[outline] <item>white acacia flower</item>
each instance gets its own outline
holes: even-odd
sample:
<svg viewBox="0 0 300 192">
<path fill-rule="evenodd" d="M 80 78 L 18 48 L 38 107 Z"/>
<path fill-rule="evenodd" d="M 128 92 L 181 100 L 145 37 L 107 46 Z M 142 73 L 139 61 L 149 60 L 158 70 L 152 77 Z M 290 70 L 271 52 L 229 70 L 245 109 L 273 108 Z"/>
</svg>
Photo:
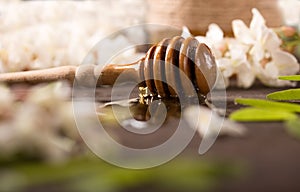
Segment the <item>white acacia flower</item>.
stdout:
<svg viewBox="0 0 300 192">
<path fill-rule="evenodd" d="M 199 42 L 204 43 L 211 48 L 212 51 L 215 57 L 218 58 L 222 57 L 224 53 L 227 49 L 227 45 L 226 40 L 224 37 L 224 34 L 222 30 L 217 24 L 213 23 L 208 26 L 208 30 L 206 34 L 206 36 L 197 36 L 195 37 Z"/>
<path fill-rule="evenodd" d="M 266 85 L 275 87 L 288 86 L 293 86 L 296 84 L 295 83 L 288 81 L 279 80 L 278 77 L 279 76 L 291 75 L 296 74 L 299 70 L 299 65 L 297 62 L 296 58 L 292 56 L 288 53 L 278 49 L 279 50 L 272 51 L 271 54 L 271 58 L 269 62 L 267 59 L 267 63 L 264 64 L 263 61 L 259 63 L 257 61 L 257 67 L 255 68 L 257 77 L 262 83 Z"/>
<path fill-rule="evenodd" d="M 222 82 L 217 82 L 216 87 L 223 87 L 223 79 L 225 82 L 225 87 L 229 86 L 229 78 L 236 75 L 237 79 L 237 85 L 241 87 L 246 88 L 250 87 L 253 83 L 255 79 L 255 75 L 249 62 L 247 56 L 250 48 L 247 44 L 242 44 L 234 38 L 224 38 L 224 34 L 222 30 L 218 25 L 213 23 L 209 25 L 208 31 L 205 36 L 197 36 L 198 41 L 205 43 L 210 47 L 216 59 L 216 62 L 218 67 L 222 73 L 223 77 L 217 80 Z"/>
<path fill-rule="evenodd" d="M 123 6 L 117 6 L 112 3 L 107 3 L 104 1 L 84 1 L 80 2 L 70 1 L 27 1 L 29 2 L 19 1 L 12 2 L 6 1 L 0 1 L 0 73 L 47 68 L 68 65 L 79 65 L 89 54 L 89 60 L 95 62 L 100 56 L 98 51 L 94 49 L 88 54 L 95 45 L 109 33 L 135 22 L 135 24 L 140 22 L 139 18 L 144 14 L 144 7 L 139 7 L 139 11 L 131 11 L 136 9 L 135 5 L 139 1 L 126 1 L 121 4 L 128 8 L 123 10 Z M 140 33 L 132 32 L 133 39 L 145 39 L 143 30 L 139 30 Z M 112 18 L 116 22 L 110 22 Z"/>
<path fill-rule="evenodd" d="M 219 135 L 240 136 L 244 134 L 246 130 L 245 127 L 238 123 L 229 120 L 218 115 L 217 113 L 210 109 L 202 106 L 194 105 L 196 106 L 191 106 L 184 110 L 184 118 L 191 128 L 193 128 L 197 130 L 197 131 L 202 137 L 205 136 L 211 137 Z"/>
<path fill-rule="evenodd" d="M 10 89 L 4 86 L 0 86 L 1 95 L 0 100 L 0 156 L 9 156 L 19 152 L 23 152 L 27 154 L 33 154 L 48 161 L 60 161 L 69 157 L 76 146 L 76 142 L 80 141 L 80 137 L 77 131 L 73 115 L 72 106 L 70 102 L 66 101 L 69 97 L 69 89 L 66 84 L 56 83 L 52 83 L 52 84 L 30 88 L 29 93 L 25 95 L 22 101 L 16 101 L 14 98 L 14 93 L 10 91 Z M 1 112 L 10 113 L 9 117 L 1 115 Z"/>
<path fill-rule="evenodd" d="M 250 87 L 253 83 L 255 79 L 255 75 L 252 71 L 251 66 L 249 62 L 247 57 L 247 53 L 249 50 L 249 46 L 242 44 L 234 38 L 224 38 L 224 34 L 222 30 L 218 25 L 213 23 L 209 25 L 208 32 L 207 30 L 206 36 L 196 36 L 196 39 L 200 42 L 207 44 L 210 48 L 215 57 L 218 68 L 222 74 L 222 78 L 218 78 L 216 85 L 217 88 L 224 88 L 228 87 L 230 82 L 229 79 L 235 74 L 237 78 L 237 82 L 238 86 L 246 88 Z M 186 27 L 183 30 L 183 36 L 190 33 Z"/>
<path fill-rule="evenodd" d="M 257 9 L 252 9 L 253 17 L 250 24 L 249 28 L 245 25 L 243 21 L 239 20 L 234 20 L 232 23 L 234 35 L 237 41 L 243 44 L 250 46 L 248 54 L 248 59 L 251 65 L 252 70 L 255 74 L 258 79 L 265 85 L 279 87 L 277 86 L 293 85 L 291 82 L 278 80 L 278 76 L 283 75 L 291 75 L 296 74 L 299 70 L 299 65 L 295 57 L 291 54 L 283 51 L 280 47 L 281 41 L 275 32 L 271 29 L 267 27 L 264 19 Z"/>
<path fill-rule="evenodd" d="M 296 85 L 293 83 L 288 81 L 278 80 L 278 76 L 291 75 L 296 74 L 299 70 L 299 65 L 295 57 L 291 54 L 282 50 L 280 47 L 282 42 L 275 32 L 275 31 L 267 27 L 265 20 L 256 8 L 252 9 L 253 17 L 249 27 L 241 20 L 237 19 L 232 22 L 232 26 L 234 37 L 232 38 L 225 37 L 220 27 L 216 24 L 210 24 L 206 36 L 198 36 L 196 37 L 199 41 L 207 44 L 211 49 L 215 56 L 217 65 L 221 72 L 225 81 L 225 87 L 229 86 L 229 80 L 232 76 L 236 76 L 238 87 L 248 88 L 251 87 L 257 77 L 264 85 L 276 87 L 291 85 Z M 190 34 L 187 28 L 184 28 L 185 34 Z M 219 82 L 223 78 L 219 78 Z M 216 85 L 220 84 L 218 81 Z"/>
<path fill-rule="evenodd" d="M 227 44 L 228 49 L 224 55 L 224 56 L 216 60 L 217 64 L 223 75 L 226 83 L 229 84 L 229 78 L 233 76 L 234 75 L 236 75 L 237 80 L 237 84 L 239 87 L 248 88 L 252 85 L 255 79 L 255 75 L 249 62 L 247 53 L 249 49 L 249 46 L 238 43 L 239 42 L 234 39 L 227 39 Z"/>
</svg>

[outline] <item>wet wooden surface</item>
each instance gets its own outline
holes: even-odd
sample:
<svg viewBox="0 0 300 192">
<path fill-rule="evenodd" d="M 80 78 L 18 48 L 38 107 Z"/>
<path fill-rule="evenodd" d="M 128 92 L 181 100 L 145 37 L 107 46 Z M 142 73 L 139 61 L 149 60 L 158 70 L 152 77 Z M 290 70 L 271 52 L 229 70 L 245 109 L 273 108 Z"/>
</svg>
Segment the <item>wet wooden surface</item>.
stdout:
<svg viewBox="0 0 300 192">
<path fill-rule="evenodd" d="M 180 156 L 188 155 L 198 159 L 228 161 L 237 162 L 244 167 L 244 172 L 241 177 L 233 179 L 223 180 L 216 187 L 216 191 L 300 191 L 300 184 L 299 180 L 300 176 L 300 141 L 288 134 L 282 122 L 270 122 L 268 123 L 242 123 L 247 127 L 247 132 L 244 136 L 239 138 L 229 136 L 219 137 L 209 151 L 203 155 L 198 155 L 198 150 L 201 140 L 199 136 L 195 135 L 192 141 Z M 171 135 L 178 124 L 178 116 L 174 115 L 170 115 L 160 129 L 156 133 L 145 136 L 136 136 L 138 135 L 122 132 L 117 132 L 118 136 L 122 143 L 129 146 L 141 148 L 146 148 L 161 143 Z M 244 98 L 248 97 L 257 98 L 265 98 L 266 94 L 276 91 L 281 90 L 280 88 L 268 88 L 258 84 L 251 89 L 227 88 L 227 114 L 243 106 L 233 104 L 234 99 L 238 97 Z M 101 88 L 96 91 L 97 101 L 106 101 L 110 99 L 110 88 Z"/>
<path fill-rule="evenodd" d="M 179 156 L 186 156 L 201 160 L 233 162 L 242 167 L 242 174 L 238 177 L 221 180 L 215 188 L 216 192 L 249 191 L 300 191 L 300 140 L 293 138 L 286 130 L 282 122 L 256 123 L 243 123 L 247 129 L 247 133 L 243 137 L 223 136 L 218 137 L 216 141 L 206 154 L 200 155 L 198 151 L 201 142 L 201 138 L 197 133 L 193 138 L 189 145 Z M 168 109 L 173 111 L 168 116 L 162 127 L 154 133 L 146 135 L 138 135 L 127 131 L 123 129 L 113 129 L 120 126 L 114 123 L 104 122 L 103 126 L 108 128 L 108 132 L 117 139 L 120 143 L 133 148 L 147 148 L 159 145 L 165 141 L 173 134 L 177 127 L 180 116 L 180 104 L 172 101 L 172 106 Z M 284 89 L 285 88 L 271 88 L 265 87 L 257 83 L 255 86 L 249 89 L 242 89 L 233 87 L 226 89 L 227 115 L 243 106 L 234 104 L 234 99 L 238 97 L 243 98 L 265 98 L 266 94 Z M 97 102 L 102 103 L 107 102 L 111 100 L 111 87 L 104 87 L 102 88 L 97 88 L 95 92 Z M 143 119 L 147 108 L 142 105 L 134 105 L 139 110 L 132 113 L 139 119 Z M 92 97 L 83 89 L 77 97 Z M 133 90 L 131 97 L 135 99 L 138 95 L 137 90 Z M 22 95 L 25 90 L 19 89 L 18 95 Z M 128 87 L 123 86 L 120 93 L 128 89 Z M 142 191 L 151 191 L 146 186 Z M 119 94 L 120 98 L 122 98 L 122 94 Z"/>
</svg>

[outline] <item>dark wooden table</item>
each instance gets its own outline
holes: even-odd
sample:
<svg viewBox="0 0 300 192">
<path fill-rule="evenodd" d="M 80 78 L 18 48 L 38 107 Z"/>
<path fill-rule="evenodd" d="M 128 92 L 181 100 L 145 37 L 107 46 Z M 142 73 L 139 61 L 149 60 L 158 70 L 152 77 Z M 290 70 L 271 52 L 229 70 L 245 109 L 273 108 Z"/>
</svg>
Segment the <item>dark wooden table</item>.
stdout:
<svg viewBox="0 0 300 192">
<path fill-rule="evenodd" d="M 257 123 L 243 123 L 247 129 L 245 136 L 239 138 L 229 136 L 219 137 L 209 151 L 203 155 L 198 155 L 198 150 L 201 140 L 199 136 L 195 135 L 192 141 L 180 156 L 188 155 L 201 160 L 222 160 L 235 162 L 236 161 L 241 162 L 245 168 L 245 174 L 241 177 L 236 179 L 220 181 L 219 185 L 216 187 L 216 191 L 300 191 L 300 141 L 289 135 L 285 129 L 282 122 Z M 177 126 L 177 116 L 171 115 L 156 134 L 150 136 L 142 136 L 138 137 L 133 134 L 123 132 L 117 133 L 123 142 L 130 146 L 138 146 L 142 148 L 151 146 L 154 141 L 161 142 L 172 134 L 172 129 Z M 281 90 L 280 88 L 268 88 L 256 83 L 256 85 L 250 89 L 230 88 L 227 89 L 227 114 L 243 106 L 233 104 L 236 97 L 242 97 L 265 98 L 266 94 L 276 91 Z M 110 88 L 101 88 L 96 91 L 97 101 L 106 101 L 110 99 Z"/>
<path fill-rule="evenodd" d="M 207 161 L 221 161 L 237 163 L 243 168 L 243 174 L 238 177 L 225 179 L 219 181 L 214 190 L 219 192 L 230 191 L 252 191 L 300 191 L 300 141 L 288 134 L 282 122 L 270 122 L 266 123 L 258 122 L 253 123 L 243 123 L 247 129 L 247 133 L 242 137 L 224 136 L 219 136 L 209 151 L 202 155 L 198 155 L 198 149 L 201 142 L 201 138 L 197 133 L 187 147 L 178 157 L 183 157 L 187 156 L 197 160 L 201 163 L 202 160 Z M 108 131 L 112 134 L 116 134 L 120 143 L 136 148 L 147 148 L 163 142 L 171 136 L 177 128 L 181 104 L 171 101 L 169 110 L 173 112 L 168 116 L 162 127 L 153 134 L 145 135 L 139 135 L 131 133 L 122 129 L 114 129 L 114 127 L 120 127 L 117 123 L 104 122 L 104 126 L 109 127 Z M 266 94 L 284 89 L 285 88 L 269 88 L 257 83 L 250 89 L 243 89 L 232 87 L 226 89 L 227 115 L 243 106 L 234 104 L 234 99 L 238 97 L 245 98 L 265 98 Z M 96 89 L 96 100 L 99 102 L 108 102 L 111 98 L 111 88 L 107 87 Z M 131 107 L 136 118 L 142 120 L 145 116 L 146 106 L 137 103 Z M 77 97 L 81 96 L 86 97 L 93 96 L 87 94 L 84 88 Z M 131 97 L 136 98 L 138 94 L 137 90 L 134 90 Z M 152 191 L 145 187 L 142 191 Z M 21 96 L 23 91 L 18 91 Z M 126 86 L 120 88 L 126 90 Z"/>
</svg>

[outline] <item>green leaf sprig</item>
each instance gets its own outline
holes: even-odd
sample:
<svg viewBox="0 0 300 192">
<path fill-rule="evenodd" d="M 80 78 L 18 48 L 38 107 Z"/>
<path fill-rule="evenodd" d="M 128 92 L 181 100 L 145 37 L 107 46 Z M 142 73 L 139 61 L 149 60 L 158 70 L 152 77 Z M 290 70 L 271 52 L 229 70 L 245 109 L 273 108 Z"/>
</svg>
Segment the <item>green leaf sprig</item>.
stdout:
<svg viewBox="0 0 300 192">
<path fill-rule="evenodd" d="M 281 91 L 274 92 L 267 95 L 267 99 L 278 100 L 300 100 L 300 88 L 296 88 L 294 89 L 289 89 Z M 296 81 L 300 81 L 300 75 L 292 75 L 290 76 L 280 76 L 279 79 L 282 80 Z"/>
<path fill-rule="evenodd" d="M 244 105 L 251 106 L 249 107 L 240 109 L 230 114 L 230 119 L 236 121 L 246 121 L 250 122 L 265 121 L 282 121 L 287 120 L 294 119 L 298 118 L 295 112 L 300 112 L 300 105 L 288 103 L 284 103 L 266 100 L 260 99 L 256 99 L 246 98 L 244 99 L 240 98 L 235 100 L 236 103 Z"/>
<path fill-rule="evenodd" d="M 300 112 L 300 105 L 296 103 L 281 102 L 287 100 L 300 100 L 300 89 L 298 88 L 296 89 L 290 89 L 271 93 L 266 96 L 267 99 L 242 98 L 235 99 L 236 103 L 248 106 L 248 107 L 240 109 L 230 114 L 229 118 L 234 121 L 249 122 L 261 122 L 280 121 L 284 121 L 284 124 L 288 131 L 291 135 L 300 139 L 300 119 L 298 115 Z M 294 75 L 292 76 L 284 76 L 278 78 L 284 80 L 300 81 L 300 75 Z M 279 101 L 273 101 L 277 99 Z"/>
<path fill-rule="evenodd" d="M 283 100 L 281 101 L 286 100 L 284 101 L 289 100 L 300 100 L 300 88 L 296 89 L 291 89 L 280 91 L 275 92 L 271 93 L 266 96 L 268 98 L 266 99 L 279 100 Z"/>
</svg>

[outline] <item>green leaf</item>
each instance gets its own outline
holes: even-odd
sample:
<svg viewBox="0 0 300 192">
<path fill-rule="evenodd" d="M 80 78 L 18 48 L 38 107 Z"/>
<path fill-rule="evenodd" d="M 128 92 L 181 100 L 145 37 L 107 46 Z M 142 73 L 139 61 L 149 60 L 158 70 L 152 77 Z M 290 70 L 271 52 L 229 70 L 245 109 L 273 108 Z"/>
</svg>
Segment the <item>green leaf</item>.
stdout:
<svg viewBox="0 0 300 192">
<path fill-rule="evenodd" d="M 283 110 L 293 112 L 300 112 L 300 105 L 291 103 L 280 102 L 267 100 L 261 99 L 243 98 L 237 98 L 236 97 L 235 102 L 239 104 L 251 106 L 261 108 L 272 109 Z"/>
<path fill-rule="evenodd" d="M 278 78 L 281 80 L 285 80 L 296 81 L 300 81 L 300 75 L 292 75 L 288 76 L 279 76 Z"/>
<path fill-rule="evenodd" d="M 300 100 L 300 88 L 296 89 L 291 89 L 275 92 L 271 93 L 266 96 L 268 99 L 277 100 Z"/>
<path fill-rule="evenodd" d="M 232 120 L 236 121 L 240 121 L 247 122 L 245 121 L 253 122 L 272 121 L 281 121 L 285 120 L 296 119 L 297 117 L 297 115 L 293 113 L 286 111 L 270 109 L 266 109 L 256 108 L 251 107 L 249 108 L 244 108 L 236 111 L 230 114 L 229 118 Z"/>
<path fill-rule="evenodd" d="M 289 134 L 290 134 L 296 138 L 300 139 L 300 119 L 298 118 L 296 119 L 291 119 L 286 122 L 285 125 Z"/>
</svg>

